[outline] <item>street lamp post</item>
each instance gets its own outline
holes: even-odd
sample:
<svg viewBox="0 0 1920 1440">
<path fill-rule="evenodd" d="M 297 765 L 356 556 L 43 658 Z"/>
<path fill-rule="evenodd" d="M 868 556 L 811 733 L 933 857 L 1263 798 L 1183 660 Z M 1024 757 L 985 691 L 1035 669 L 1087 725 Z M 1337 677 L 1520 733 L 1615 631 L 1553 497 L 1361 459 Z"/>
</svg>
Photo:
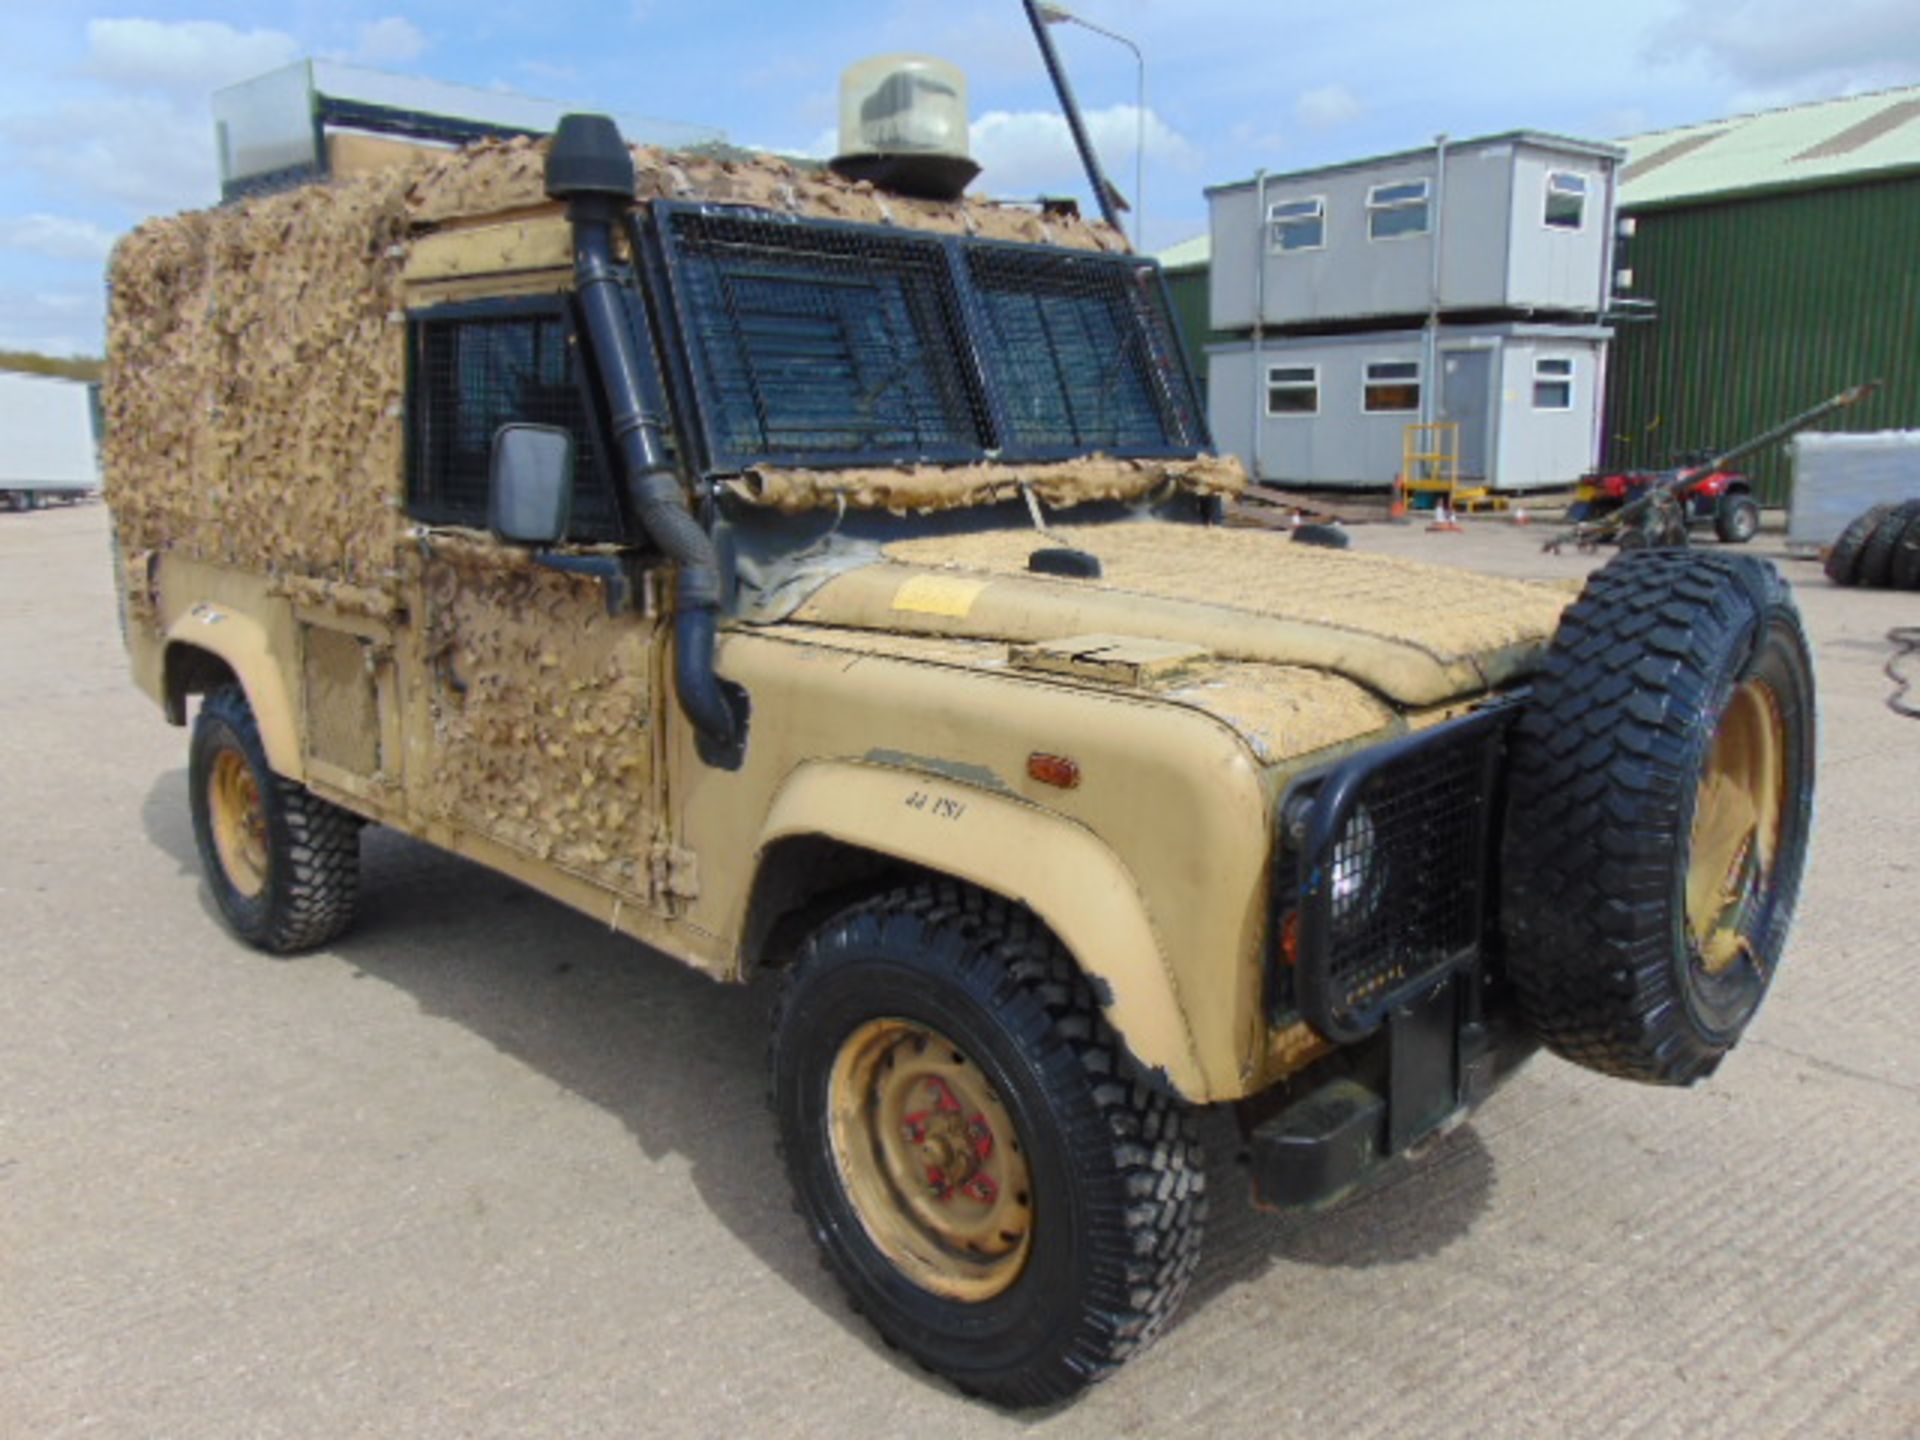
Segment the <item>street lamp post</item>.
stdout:
<svg viewBox="0 0 1920 1440">
<path fill-rule="evenodd" d="M 1138 45 L 1128 37 L 1084 19 L 1062 5 L 1043 1 L 1036 6 L 1041 19 L 1049 25 L 1074 24 L 1121 44 L 1131 51 L 1136 61 L 1136 120 L 1135 187 L 1131 200 L 1133 219 L 1133 243 L 1136 250 L 1144 250 L 1144 149 L 1146 134 L 1145 77 L 1144 57 Z"/>
</svg>

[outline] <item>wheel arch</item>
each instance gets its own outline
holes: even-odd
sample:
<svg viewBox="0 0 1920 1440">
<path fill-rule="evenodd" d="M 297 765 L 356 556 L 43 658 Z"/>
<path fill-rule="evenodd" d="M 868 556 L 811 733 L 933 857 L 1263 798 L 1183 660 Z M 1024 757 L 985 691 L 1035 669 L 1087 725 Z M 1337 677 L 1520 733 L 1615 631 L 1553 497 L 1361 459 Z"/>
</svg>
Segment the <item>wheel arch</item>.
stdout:
<svg viewBox="0 0 1920 1440">
<path fill-rule="evenodd" d="M 1018 798 L 915 772 L 849 762 L 822 762 L 802 766 L 779 791 L 763 826 L 739 937 L 745 967 L 780 965 L 800 936 L 834 910 L 907 877 L 944 876 L 971 884 L 1031 910 L 1065 947 L 1094 990 L 1106 1019 L 1144 1075 L 1183 1099 L 1204 1100 L 1210 1092 L 1165 953 L 1138 888 L 1120 857 L 1084 826 Z M 950 822 L 908 805 L 911 797 L 931 791 L 960 796 L 966 813 Z"/>
<path fill-rule="evenodd" d="M 187 696 L 207 693 L 223 684 L 237 683 L 245 694 L 257 722 L 268 761 L 275 772 L 295 781 L 304 778 L 303 754 L 294 699 L 265 627 L 242 613 L 203 604 L 179 618 L 166 634 L 162 666 L 163 700 L 169 722 L 185 724 Z"/>
</svg>

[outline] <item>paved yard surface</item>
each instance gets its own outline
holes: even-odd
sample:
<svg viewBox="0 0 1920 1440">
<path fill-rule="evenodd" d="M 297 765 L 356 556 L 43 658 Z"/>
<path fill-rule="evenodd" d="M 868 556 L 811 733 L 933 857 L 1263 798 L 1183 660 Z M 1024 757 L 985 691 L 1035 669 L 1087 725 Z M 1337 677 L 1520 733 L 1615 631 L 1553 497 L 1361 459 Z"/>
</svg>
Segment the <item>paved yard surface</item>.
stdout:
<svg viewBox="0 0 1920 1440">
<path fill-rule="evenodd" d="M 0 1435 L 13 1436 L 749 1436 L 1914 1435 L 1920 1432 L 1920 972 L 1920 726 L 1883 708 L 1884 629 L 1920 620 L 1920 597 L 1831 590 L 1810 563 L 1787 562 L 1819 646 L 1825 731 L 1816 855 L 1789 961 L 1749 1040 L 1709 1085 L 1685 1094 L 1635 1088 L 1541 1058 L 1415 1172 L 1326 1217 L 1279 1220 L 1248 1209 L 1226 1125 L 1210 1124 L 1216 1216 L 1197 1289 L 1159 1347 L 1075 1406 L 1014 1418 L 969 1402 L 890 1355 L 840 1301 L 789 1210 L 760 1093 L 766 989 L 724 990 L 480 869 L 381 831 L 368 834 L 363 921 L 327 953 L 275 962 L 240 948 L 217 927 L 196 873 L 184 788 L 185 743 L 125 681 L 112 613 L 104 512 L 97 507 L 0 517 Z M 1502 573 L 1576 577 L 1588 561 L 1539 555 L 1538 533 L 1487 522 L 1458 537 L 1371 526 L 1361 547 L 1447 557 Z"/>
</svg>

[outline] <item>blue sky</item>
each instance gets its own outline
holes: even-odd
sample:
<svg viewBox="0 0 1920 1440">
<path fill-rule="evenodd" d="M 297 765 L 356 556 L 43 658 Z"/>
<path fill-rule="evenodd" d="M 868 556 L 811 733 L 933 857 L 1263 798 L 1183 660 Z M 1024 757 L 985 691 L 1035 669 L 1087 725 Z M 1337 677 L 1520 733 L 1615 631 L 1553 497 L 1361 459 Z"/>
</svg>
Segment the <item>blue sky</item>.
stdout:
<svg viewBox="0 0 1920 1440">
<path fill-rule="evenodd" d="M 208 97 L 213 89 L 307 55 L 722 128 L 736 142 L 824 154 L 832 148 L 839 70 L 861 56 L 901 48 L 944 56 L 968 71 L 980 188 L 1006 196 L 1079 189 L 1077 169 L 1016 0 L 813 0 L 797 5 L 724 0 L 545 0 L 538 4 L 459 0 L 293 0 L 273 6 L 200 0 L 96 9 L 67 0 L 0 0 L 0 347 L 89 354 L 101 348 L 102 267 L 113 238 L 146 216 L 211 203 L 217 196 Z M 1920 81 L 1920 23 L 1909 0 L 1613 0 L 1606 5 L 1475 0 L 1376 0 L 1365 6 L 1282 0 L 1074 0 L 1080 16 L 1135 39 L 1147 57 L 1145 241 L 1155 249 L 1205 230 L 1204 184 L 1424 143 L 1440 130 L 1459 137 L 1525 126 L 1604 139 L 1756 108 Z M 1068 26 L 1055 31 L 1114 178 L 1130 188 L 1137 123 L 1132 55 L 1102 36 Z"/>
</svg>

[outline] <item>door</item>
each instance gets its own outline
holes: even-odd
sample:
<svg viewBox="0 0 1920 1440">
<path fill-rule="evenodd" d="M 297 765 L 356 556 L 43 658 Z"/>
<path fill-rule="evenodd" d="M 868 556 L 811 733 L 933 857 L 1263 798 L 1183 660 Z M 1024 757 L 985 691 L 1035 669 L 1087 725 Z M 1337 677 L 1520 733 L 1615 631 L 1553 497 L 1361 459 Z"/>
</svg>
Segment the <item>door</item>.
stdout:
<svg viewBox="0 0 1920 1440">
<path fill-rule="evenodd" d="M 551 867 L 651 905 L 664 892 L 656 877 L 664 768 L 661 732 L 662 625 L 654 606 L 629 604 L 612 610 L 605 580 L 542 565 L 532 548 L 500 542 L 486 529 L 492 435 L 507 422 L 529 422 L 564 427 L 574 438 L 575 468 L 570 543 L 610 542 L 622 538 L 563 296 L 433 306 L 410 315 L 408 504 L 421 529 L 403 554 L 412 634 L 405 780 L 409 814 L 427 833 L 447 829 L 484 836 L 538 867 Z"/>
<path fill-rule="evenodd" d="M 1439 419 L 1459 424 L 1459 469 L 1462 478 L 1487 479 L 1490 445 L 1492 372 L 1495 353 L 1492 349 L 1460 349 L 1443 351 Z"/>
</svg>

